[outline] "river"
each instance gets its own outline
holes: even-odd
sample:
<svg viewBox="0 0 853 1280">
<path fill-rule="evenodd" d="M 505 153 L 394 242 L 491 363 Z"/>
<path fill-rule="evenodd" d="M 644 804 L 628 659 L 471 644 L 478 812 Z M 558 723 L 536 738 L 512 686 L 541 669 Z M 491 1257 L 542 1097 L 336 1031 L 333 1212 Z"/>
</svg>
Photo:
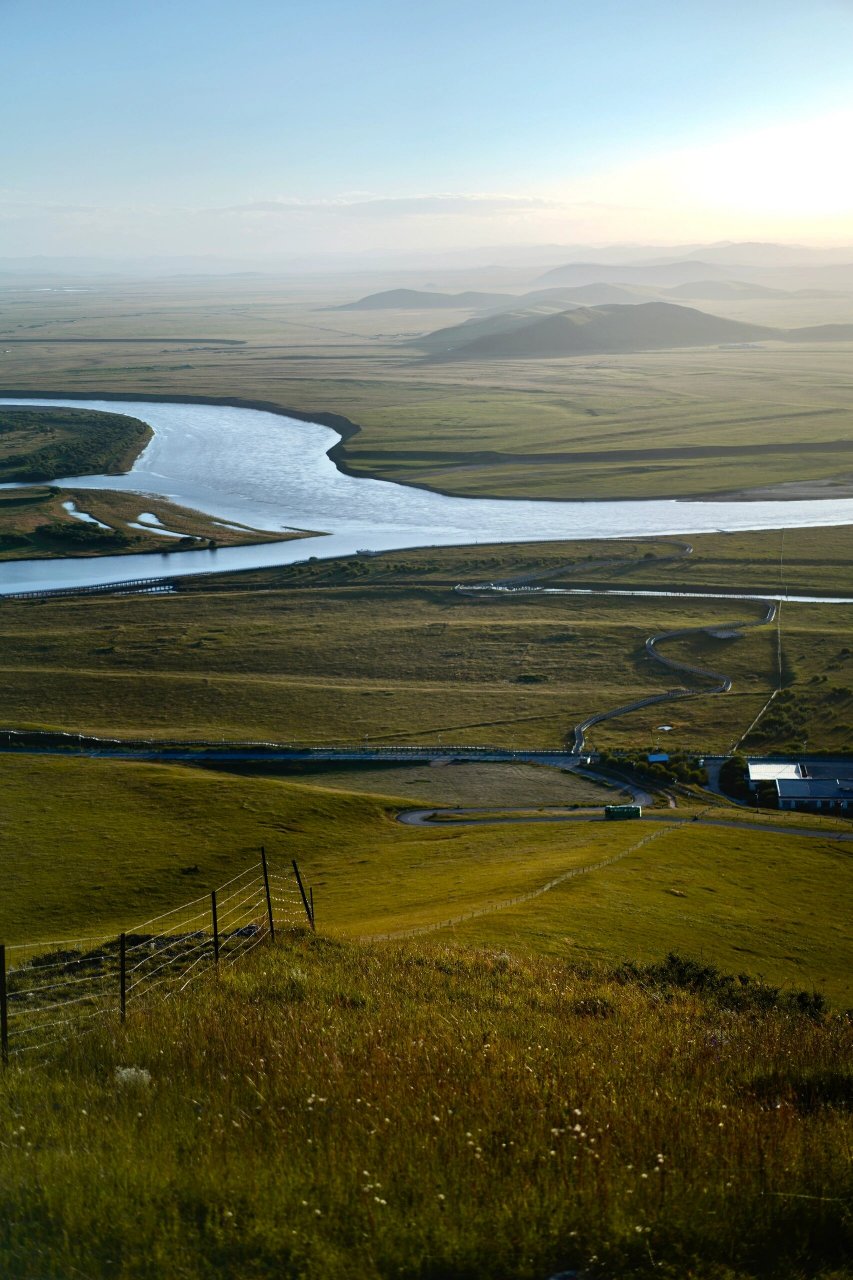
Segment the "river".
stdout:
<svg viewBox="0 0 853 1280">
<path fill-rule="evenodd" d="M 376 551 L 438 545 L 572 540 L 853 524 L 853 499 L 736 502 L 659 500 L 574 502 L 457 498 L 390 482 L 344 475 L 327 455 L 339 437 L 331 428 L 264 411 L 220 405 L 43 398 L 0 398 L 0 403 L 80 408 L 124 413 L 147 422 L 155 433 L 129 473 L 123 476 L 57 477 L 55 484 L 82 489 L 106 488 L 165 498 L 225 521 L 236 521 L 269 531 L 312 530 L 324 536 L 207 551 L 4 562 L 0 568 L 0 594 L 98 585 L 143 578 L 183 576 L 205 571 L 222 572 L 289 564 L 313 556 L 326 559 L 365 549 Z"/>
</svg>

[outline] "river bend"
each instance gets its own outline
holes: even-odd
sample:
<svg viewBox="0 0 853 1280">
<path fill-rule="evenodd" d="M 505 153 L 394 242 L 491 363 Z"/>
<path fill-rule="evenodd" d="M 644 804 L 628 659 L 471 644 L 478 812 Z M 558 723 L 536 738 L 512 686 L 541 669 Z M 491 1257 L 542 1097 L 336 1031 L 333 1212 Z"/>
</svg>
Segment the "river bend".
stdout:
<svg viewBox="0 0 853 1280">
<path fill-rule="evenodd" d="M 132 579 L 183 576 L 205 571 L 222 572 L 289 564 L 313 556 L 326 559 L 365 549 L 376 551 L 427 546 L 574 540 L 853 524 L 853 499 L 741 502 L 654 500 L 571 502 L 456 498 L 383 480 L 349 476 L 339 471 L 327 452 L 340 438 L 331 428 L 260 410 L 221 405 L 27 397 L 0 399 L 0 404 L 81 408 L 124 413 L 147 422 L 155 433 L 129 473 L 123 476 L 58 477 L 53 483 L 80 489 L 114 489 L 165 498 L 226 521 L 236 521 L 269 531 L 313 530 L 323 537 L 204 551 L 7 562 L 0 566 L 0 594 L 102 585 Z"/>
</svg>

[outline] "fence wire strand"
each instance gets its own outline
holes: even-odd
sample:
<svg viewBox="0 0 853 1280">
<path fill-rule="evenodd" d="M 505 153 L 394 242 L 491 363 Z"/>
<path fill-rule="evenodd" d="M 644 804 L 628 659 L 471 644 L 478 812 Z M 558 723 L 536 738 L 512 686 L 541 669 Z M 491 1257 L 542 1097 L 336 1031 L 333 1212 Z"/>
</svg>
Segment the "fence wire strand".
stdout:
<svg viewBox="0 0 853 1280">
<path fill-rule="evenodd" d="M 119 1012 L 122 976 L 125 1008 L 155 993 L 166 998 L 185 990 L 197 977 L 215 967 L 216 954 L 210 896 L 205 894 L 139 923 L 124 933 L 123 939 L 102 937 L 13 944 L 6 950 L 28 954 L 6 971 L 9 1055 L 32 1054 L 67 1042 L 70 1036 L 92 1030 L 96 1019 Z M 273 871 L 265 881 L 262 865 L 254 864 L 232 877 L 216 890 L 219 961 L 232 967 L 272 934 L 269 906 L 275 922 L 289 926 L 307 915 L 299 890 L 290 876 Z M 59 1033 L 44 1041 L 43 1034 L 54 1031 Z"/>
</svg>

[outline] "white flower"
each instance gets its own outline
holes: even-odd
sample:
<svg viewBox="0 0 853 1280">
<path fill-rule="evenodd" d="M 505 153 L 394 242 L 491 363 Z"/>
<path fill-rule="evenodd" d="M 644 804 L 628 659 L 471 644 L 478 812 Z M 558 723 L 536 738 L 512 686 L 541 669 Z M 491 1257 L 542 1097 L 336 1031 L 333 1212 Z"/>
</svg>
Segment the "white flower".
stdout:
<svg viewBox="0 0 853 1280">
<path fill-rule="evenodd" d="M 147 1087 L 151 1082 L 151 1074 L 147 1069 L 133 1066 L 125 1067 L 117 1066 L 114 1074 L 116 1083 L 122 1086 L 140 1086 Z"/>
</svg>

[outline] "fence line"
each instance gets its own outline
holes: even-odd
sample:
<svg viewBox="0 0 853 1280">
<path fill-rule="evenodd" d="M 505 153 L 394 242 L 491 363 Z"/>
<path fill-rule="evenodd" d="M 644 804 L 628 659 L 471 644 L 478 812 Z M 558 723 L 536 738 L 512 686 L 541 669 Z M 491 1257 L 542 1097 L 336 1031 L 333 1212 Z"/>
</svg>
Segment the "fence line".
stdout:
<svg viewBox="0 0 853 1280">
<path fill-rule="evenodd" d="M 4 1064 L 14 1059 L 27 1060 L 57 1044 L 91 1029 L 98 1017 L 119 1015 L 122 1021 L 148 996 L 168 997 L 182 991 L 199 976 L 223 964 L 231 966 L 263 942 L 274 940 L 276 930 L 308 925 L 314 929 L 313 900 L 306 897 L 295 861 L 286 871 L 269 871 L 264 850 L 260 859 L 213 891 L 152 917 L 115 936 L 88 937 L 57 942 L 0 945 L 0 1047 Z"/>
</svg>

